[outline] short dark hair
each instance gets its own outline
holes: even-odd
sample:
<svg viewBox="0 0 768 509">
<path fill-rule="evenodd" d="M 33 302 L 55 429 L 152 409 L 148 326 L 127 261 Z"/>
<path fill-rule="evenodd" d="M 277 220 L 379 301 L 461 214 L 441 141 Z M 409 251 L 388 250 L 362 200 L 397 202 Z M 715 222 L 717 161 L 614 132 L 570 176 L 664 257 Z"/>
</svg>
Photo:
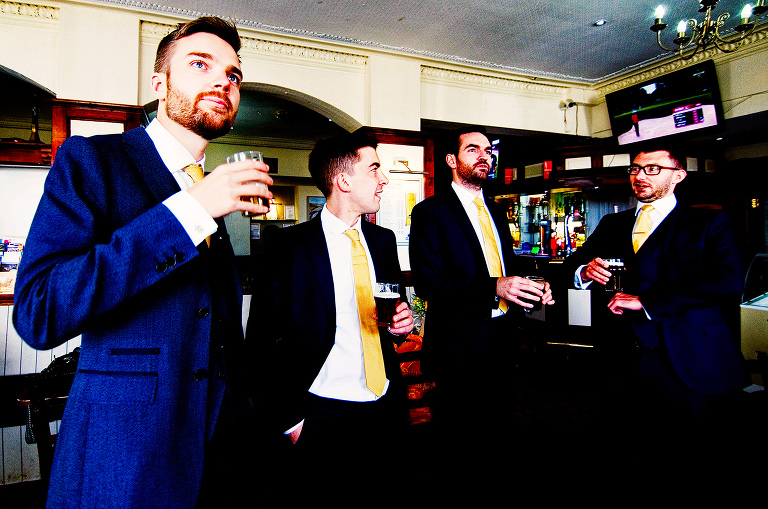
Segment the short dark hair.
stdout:
<svg viewBox="0 0 768 509">
<path fill-rule="evenodd" d="M 198 33 L 210 33 L 222 39 L 232 47 L 237 55 L 241 47 L 241 41 L 235 25 L 231 22 L 218 17 L 208 16 L 203 16 L 188 22 L 178 24 L 177 28 L 163 38 L 158 46 L 154 68 L 154 72 L 159 73 L 169 73 L 171 51 L 175 42 L 185 37 Z"/>
<path fill-rule="evenodd" d="M 640 153 L 661 152 L 666 152 L 677 168 L 684 170 L 686 170 L 686 157 L 679 147 L 647 144 L 637 148 L 638 149 L 632 158 L 633 161 Z"/>
<path fill-rule="evenodd" d="M 318 141 L 309 156 L 309 171 L 316 185 L 325 197 L 329 197 L 333 186 L 333 179 L 339 172 L 352 172 L 352 166 L 360 160 L 359 150 L 366 147 L 376 148 L 378 144 L 377 140 L 371 136 L 353 133 L 338 135 Z"/>
<path fill-rule="evenodd" d="M 479 133 L 485 136 L 487 136 L 485 127 L 481 126 L 474 125 L 468 125 L 454 130 L 452 144 L 453 142 L 453 152 L 449 152 L 457 157 L 461 147 L 461 136 L 472 133 Z"/>
</svg>

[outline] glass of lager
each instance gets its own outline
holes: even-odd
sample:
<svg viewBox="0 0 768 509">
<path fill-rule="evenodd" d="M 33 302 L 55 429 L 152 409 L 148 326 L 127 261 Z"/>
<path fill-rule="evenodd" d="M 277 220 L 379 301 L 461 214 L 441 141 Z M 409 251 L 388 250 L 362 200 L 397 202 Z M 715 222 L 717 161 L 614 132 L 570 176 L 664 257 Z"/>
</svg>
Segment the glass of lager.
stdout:
<svg viewBox="0 0 768 509">
<path fill-rule="evenodd" d="M 259 151 L 252 151 L 241 151 L 227 156 L 226 161 L 228 163 L 250 160 L 254 160 L 259 162 L 263 162 L 263 154 Z M 242 196 L 241 200 L 264 206 L 268 208 L 270 207 L 269 200 L 265 198 L 252 196 Z M 243 211 L 242 214 L 245 217 L 249 217 L 257 215 L 248 211 Z M 252 182 L 266 189 L 268 185 L 258 182 Z"/>
</svg>

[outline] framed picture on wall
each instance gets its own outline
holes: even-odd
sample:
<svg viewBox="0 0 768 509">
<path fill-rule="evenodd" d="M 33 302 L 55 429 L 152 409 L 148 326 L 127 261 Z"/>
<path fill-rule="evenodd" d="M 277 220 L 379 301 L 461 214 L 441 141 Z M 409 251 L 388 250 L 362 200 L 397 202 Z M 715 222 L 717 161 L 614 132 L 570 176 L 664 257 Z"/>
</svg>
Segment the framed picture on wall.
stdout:
<svg viewBox="0 0 768 509">
<path fill-rule="evenodd" d="M 307 196 L 307 220 L 314 218 L 322 209 L 326 201 L 326 198 L 321 196 Z"/>
</svg>

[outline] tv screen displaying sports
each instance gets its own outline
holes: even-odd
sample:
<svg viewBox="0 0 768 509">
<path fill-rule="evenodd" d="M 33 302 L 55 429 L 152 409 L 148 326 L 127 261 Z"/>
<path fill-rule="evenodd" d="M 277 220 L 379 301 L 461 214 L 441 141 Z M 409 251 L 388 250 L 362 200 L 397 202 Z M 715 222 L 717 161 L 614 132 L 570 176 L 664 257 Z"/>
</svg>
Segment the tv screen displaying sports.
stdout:
<svg viewBox="0 0 768 509">
<path fill-rule="evenodd" d="M 705 129 L 716 130 L 722 127 L 723 118 L 721 101 L 714 63 L 709 60 L 606 95 L 606 99 L 612 130 L 620 146 L 662 137 L 685 134 Z"/>
</svg>

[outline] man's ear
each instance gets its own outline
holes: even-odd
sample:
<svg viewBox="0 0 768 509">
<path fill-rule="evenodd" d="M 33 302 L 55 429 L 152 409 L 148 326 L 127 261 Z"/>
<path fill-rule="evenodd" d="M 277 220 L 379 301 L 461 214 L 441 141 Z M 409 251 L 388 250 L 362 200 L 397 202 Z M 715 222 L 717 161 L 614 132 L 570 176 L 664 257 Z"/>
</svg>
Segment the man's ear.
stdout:
<svg viewBox="0 0 768 509">
<path fill-rule="evenodd" d="M 677 184 L 684 180 L 688 173 L 684 170 L 677 170 L 673 176 L 672 183 Z"/>
<path fill-rule="evenodd" d="M 153 73 L 151 78 L 151 82 L 153 94 L 155 98 L 161 101 L 166 99 L 168 90 L 167 84 L 168 78 L 167 74 L 163 73 Z"/>
<path fill-rule="evenodd" d="M 456 162 L 456 156 L 453 154 L 447 154 L 446 157 L 446 162 L 451 169 L 455 169 L 457 165 Z"/>
<path fill-rule="evenodd" d="M 349 192 L 351 186 L 348 181 L 347 176 L 344 172 L 340 172 L 334 176 L 333 180 L 334 186 L 342 192 Z"/>
</svg>

